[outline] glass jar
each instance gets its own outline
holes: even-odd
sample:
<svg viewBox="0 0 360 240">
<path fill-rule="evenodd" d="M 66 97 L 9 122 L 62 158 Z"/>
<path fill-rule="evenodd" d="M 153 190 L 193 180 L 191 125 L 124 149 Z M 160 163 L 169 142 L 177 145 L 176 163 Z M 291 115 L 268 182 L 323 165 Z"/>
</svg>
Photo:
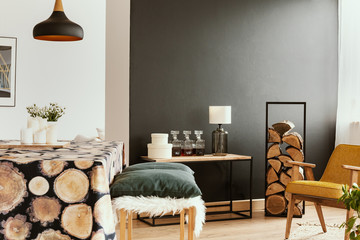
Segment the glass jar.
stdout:
<svg viewBox="0 0 360 240">
<path fill-rule="evenodd" d="M 181 156 L 181 149 L 182 141 L 177 138 L 177 137 L 179 133 L 179 131 L 173 130 L 171 132 L 172 137 L 172 141 L 171 142 L 173 146 L 172 147 L 172 156 Z"/>
<path fill-rule="evenodd" d="M 185 137 L 185 140 L 183 142 L 183 152 L 184 156 L 192 156 L 193 154 L 193 140 L 190 139 L 191 131 L 185 130 L 184 129 L 183 133 Z"/>
<path fill-rule="evenodd" d="M 197 156 L 203 156 L 205 153 L 205 140 L 201 139 L 201 134 L 202 136 L 203 132 L 202 130 L 196 130 L 194 131 L 197 139 L 195 143 L 195 145 L 196 151 L 195 151 Z"/>
</svg>

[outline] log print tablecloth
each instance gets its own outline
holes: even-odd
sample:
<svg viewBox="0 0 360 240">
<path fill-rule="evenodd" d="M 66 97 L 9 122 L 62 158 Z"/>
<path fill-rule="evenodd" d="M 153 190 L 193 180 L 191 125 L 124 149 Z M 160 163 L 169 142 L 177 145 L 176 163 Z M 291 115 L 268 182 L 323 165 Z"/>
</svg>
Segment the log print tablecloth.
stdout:
<svg viewBox="0 0 360 240">
<path fill-rule="evenodd" d="M 0 150 L 0 239 L 8 239 L 25 240 L 29 239 L 42 240 L 99 239 L 116 239 L 109 189 L 109 185 L 115 174 L 121 171 L 122 165 L 123 144 L 119 142 L 93 142 L 80 144 L 72 143 L 70 147 L 65 149 L 37 150 L 5 149 Z"/>
</svg>

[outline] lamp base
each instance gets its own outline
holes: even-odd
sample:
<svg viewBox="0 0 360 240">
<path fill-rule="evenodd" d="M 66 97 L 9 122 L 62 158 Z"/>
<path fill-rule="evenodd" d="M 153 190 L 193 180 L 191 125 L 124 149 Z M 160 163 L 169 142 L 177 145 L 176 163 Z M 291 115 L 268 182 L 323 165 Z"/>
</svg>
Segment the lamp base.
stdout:
<svg viewBox="0 0 360 240">
<path fill-rule="evenodd" d="M 221 126 L 221 124 L 219 124 L 219 127 L 215 130 L 212 133 L 212 152 L 214 156 L 226 156 L 228 152 L 228 140 L 227 142 L 228 136 L 228 132 L 224 130 Z"/>
<path fill-rule="evenodd" d="M 214 153 L 211 155 L 216 156 L 225 156 L 229 153 Z"/>
</svg>

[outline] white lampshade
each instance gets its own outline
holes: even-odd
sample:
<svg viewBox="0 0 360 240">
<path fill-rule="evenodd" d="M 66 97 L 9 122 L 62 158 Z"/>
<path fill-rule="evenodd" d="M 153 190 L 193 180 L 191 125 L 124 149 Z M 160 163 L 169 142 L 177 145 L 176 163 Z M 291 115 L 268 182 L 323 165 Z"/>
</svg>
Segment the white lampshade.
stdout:
<svg viewBox="0 0 360 240">
<path fill-rule="evenodd" d="M 212 124 L 231 124 L 231 106 L 209 106 L 209 123 Z"/>
</svg>

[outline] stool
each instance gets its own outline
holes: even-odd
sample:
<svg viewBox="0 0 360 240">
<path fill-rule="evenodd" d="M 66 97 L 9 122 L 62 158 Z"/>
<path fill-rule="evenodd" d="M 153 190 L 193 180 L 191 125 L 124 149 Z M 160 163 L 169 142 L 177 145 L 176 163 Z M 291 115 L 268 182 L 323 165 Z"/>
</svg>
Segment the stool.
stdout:
<svg viewBox="0 0 360 240">
<path fill-rule="evenodd" d="M 132 239 L 132 220 L 133 214 L 148 213 L 153 217 L 156 216 L 161 216 L 167 213 L 178 214 L 180 214 L 180 240 L 184 240 L 185 232 L 185 214 L 189 215 L 188 216 L 188 240 L 193 240 L 194 238 L 195 219 L 196 215 L 196 209 L 195 207 L 191 207 L 189 208 L 185 208 L 180 211 L 172 212 L 164 212 L 161 214 L 157 214 L 155 215 L 150 212 L 144 211 L 128 210 L 128 208 L 125 208 L 117 209 L 118 218 L 120 223 L 120 240 L 124 240 L 126 239 L 125 234 L 126 236 L 126 219 L 127 221 L 127 239 L 130 240 Z M 146 200 L 142 199 L 143 203 L 144 203 L 148 202 Z"/>
<path fill-rule="evenodd" d="M 126 218 L 128 221 L 127 229 L 128 233 L 128 240 L 132 240 L 132 220 L 133 214 L 137 214 L 148 213 L 150 217 L 159 216 L 169 213 L 176 214 L 180 214 L 180 239 L 184 240 L 185 230 L 185 215 L 188 216 L 188 240 L 193 240 L 194 236 L 199 236 L 205 221 L 205 207 L 204 202 L 201 198 L 201 192 L 196 183 L 193 175 L 193 171 L 185 165 L 177 163 L 145 163 L 133 165 L 127 168 L 120 174 L 116 175 L 110 190 L 114 210 L 117 214 L 117 218 L 120 223 L 120 240 L 125 240 L 126 232 Z"/>
</svg>

